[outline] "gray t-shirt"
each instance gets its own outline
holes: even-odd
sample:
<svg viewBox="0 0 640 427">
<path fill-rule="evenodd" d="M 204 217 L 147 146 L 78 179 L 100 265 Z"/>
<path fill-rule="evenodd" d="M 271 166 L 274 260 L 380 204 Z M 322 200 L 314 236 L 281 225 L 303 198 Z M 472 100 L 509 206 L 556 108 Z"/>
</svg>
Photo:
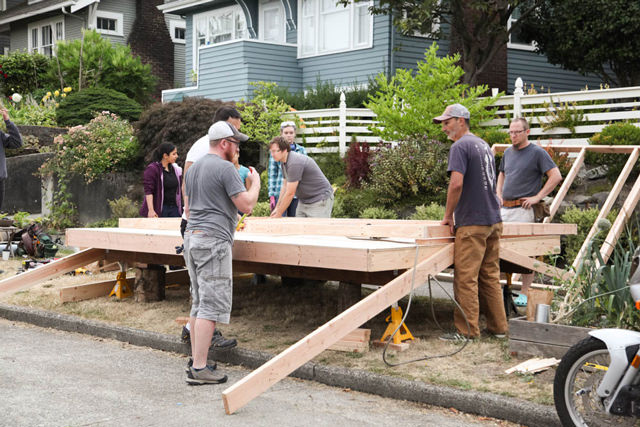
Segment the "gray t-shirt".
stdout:
<svg viewBox="0 0 640 427">
<path fill-rule="evenodd" d="M 456 227 L 472 225 L 490 225 L 501 222 L 499 203 L 495 191 L 496 185 L 495 162 L 493 154 L 488 144 L 475 135 L 465 135 L 452 145 L 449 154 L 448 172 L 456 171 L 464 175 L 462 192 L 458 203 L 454 211 L 454 221 Z"/>
<path fill-rule="evenodd" d="M 204 230 L 210 232 L 216 237 L 226 241 L 233 242 L 233 238 L 237 221 L 237 209 L 230 197 L 246 190 L 233 164 L 214 154 L 207 154 L 191 166 L 187 172 L 185 179 L 186 191 L 189 201 L 189 214 L 187 230 Z"/>
<path fill-rule="evenodd" d="M 329 182 L 313 159 L 307 156 L 291 151 L 288 156 L 287 162 L 282 164 L 283 177 L 288 182 L 298 182 L 298 186 L 295 194 L 298 198 L 300 202 L 307 204 L 314 203 L 324 200 L 332 194 L 333 190 Z"/>
<path fill-rule="evenodd" d="M 548 154 L 543 148 L 533 143 L 531 143 L 524 148 L 519 150 L 512 147 L 507 148 L 500 163 L 499 171 L 504 173 L 505 176 L 502 196 L 504 200 L 513 200 L 536 195 L 540 190 L 542 186 L 542 178 L 544 174 L 557 166 Z"/>
</svg>

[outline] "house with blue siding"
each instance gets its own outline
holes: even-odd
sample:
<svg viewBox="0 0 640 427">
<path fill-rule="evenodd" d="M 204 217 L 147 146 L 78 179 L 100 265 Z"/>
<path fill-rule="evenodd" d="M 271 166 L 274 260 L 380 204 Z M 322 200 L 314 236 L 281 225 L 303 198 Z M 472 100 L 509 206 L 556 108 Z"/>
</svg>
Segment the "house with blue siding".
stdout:
<svg viewBox="0 0 640 427">
<path fill-rule="evenodd" d="M 160 89 L 173 88 L 184 83 L 184 36 L 186 27 L 183 19 L 179 16 L 161 13 L 157 7 L 163 0 L 0 0 L 0 43 L 5 43 L 1 47 L 9 51 L 21 50 L 41 53 L 48 56 L 55 55 L 55 45 L 57 41 L 81 39 L 83 29 L 94 29 L 113 44 L 130 44 L 133 53 L 141 57 L 142 61 L 151 65 L 153 73 L 158 77 Z M 179 72 L 174 72 L 174 64 L 178 64 Z"/>
<path fill-rule="evenodd" d="M 346 87 L 367 84 L 370 79 L 381 72 L 392 74 L 398 68 L 414 69 L 434 40 L 419 34 L 410 36 L 402 35 L 395 29 L 389 16 L 372 16 L 368 9 L 372 2 L 351 3 L 347 7 L 337 6 L 335 0 L 170 0 L 157 7 L 164 13 L 183 17 L 185 24 L 184 57 L 184 87 L 163 91 L 163 102 L 172 101 L 194 96 L 225 100 L 251 99 L 253 88 L 250 82 L 269 81 L 296 91 L 315 86 L 318 81 Z M 595 77 L 584 77 L 548 63 L 545 57 L 535 53 L 531 45 L 518 41 L 515 34 L 504 50 L 499 79 L 487 79 L 482 81 L 509 93 L 520 76 L 526 84 L 555 92 L 600 86 L 600 80 Z M 449 54 L 449 40 L 439 40 L 439 55 Z"/>
</svg>

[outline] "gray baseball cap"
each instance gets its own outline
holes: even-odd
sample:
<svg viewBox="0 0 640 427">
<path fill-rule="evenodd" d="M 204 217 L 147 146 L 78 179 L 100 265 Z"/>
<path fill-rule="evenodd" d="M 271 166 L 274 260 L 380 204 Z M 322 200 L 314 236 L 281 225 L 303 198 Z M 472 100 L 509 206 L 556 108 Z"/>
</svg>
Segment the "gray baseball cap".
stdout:
<svg viewBox="0 0 640 427">
<path fill-rule="evenodd" d="M 451 118 L 459 118 L 470 119 L 470 113 L 468 109 L 464 106 L 458 103 L 447 106 L 442 115 L 438 116 L 433 119 L 433 123 L 438 124 L 442 122 Z"/>
<path fill-rule="evenodd" d="M 218 121 L 210 127 L 208 132 L 209 140 L 214 140 L 221 139 L 229 137 L 233 137 L 240 142 L 244 142 L 248 140 L 248 136 L 244 134 L 237 131 L 235 127 L 231 124 L 225 121 Z"/>
</svg>

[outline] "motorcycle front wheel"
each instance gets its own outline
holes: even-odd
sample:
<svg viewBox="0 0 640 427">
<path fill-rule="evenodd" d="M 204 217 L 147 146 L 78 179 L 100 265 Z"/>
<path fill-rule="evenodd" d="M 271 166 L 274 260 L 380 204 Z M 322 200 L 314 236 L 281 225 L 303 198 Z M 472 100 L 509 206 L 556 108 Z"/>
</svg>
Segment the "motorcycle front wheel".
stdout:
<svg viewBox="0 0 640 427">
<path fill-rule="evenodd" d="M 554 380 L 554 400 L 557 412 L 563 426 L 567 427 L 582 426 L 596 427 L 605 426 L 634 426 L 638 420 L 630 417 L 616 416 L 605 412 L 603 400 L 597 395 L 596 391 L 610 364 L 610 358 L 609 353 L 604 342 L 593 337 L 588 337 L 571 347 L 562 359 L 557 369 Z"/>
</svg>

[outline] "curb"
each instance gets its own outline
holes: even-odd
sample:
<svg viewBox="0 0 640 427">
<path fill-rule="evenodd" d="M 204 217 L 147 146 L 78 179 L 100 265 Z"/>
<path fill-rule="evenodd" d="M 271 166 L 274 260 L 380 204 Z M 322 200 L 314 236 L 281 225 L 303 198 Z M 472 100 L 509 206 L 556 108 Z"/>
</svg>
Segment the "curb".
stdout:
<svg viewBox="0 0 640 427">
<path fill-rule="evenodd" d="M 291 376 L 332 386 L 345 388 L 395 399 L 413 401 L 443 407 L 456 409 L 465 412 L 505 420 L 532 427 L 561 426 L 553 406 L 542 405 L 485 392 L 467 391 L 375 374 L 369 372 L 329 366 L 308 362 L 293 372 Z M 0 318 L 32 324 L 37 326 L 84 334 L 126 342 L 134 345 L 183 354 L 189 354 L 190 350 L 177 336 L 163 334 L 125 327 L 117 326 L 67 315 L 24 307 L 0 304 Z M 209 354 L 211 358 L 224 363 L 242 366 L 253 369 L 260 366 L 274 356 L 269 353 L 238 348 Z"/>
</svg>

